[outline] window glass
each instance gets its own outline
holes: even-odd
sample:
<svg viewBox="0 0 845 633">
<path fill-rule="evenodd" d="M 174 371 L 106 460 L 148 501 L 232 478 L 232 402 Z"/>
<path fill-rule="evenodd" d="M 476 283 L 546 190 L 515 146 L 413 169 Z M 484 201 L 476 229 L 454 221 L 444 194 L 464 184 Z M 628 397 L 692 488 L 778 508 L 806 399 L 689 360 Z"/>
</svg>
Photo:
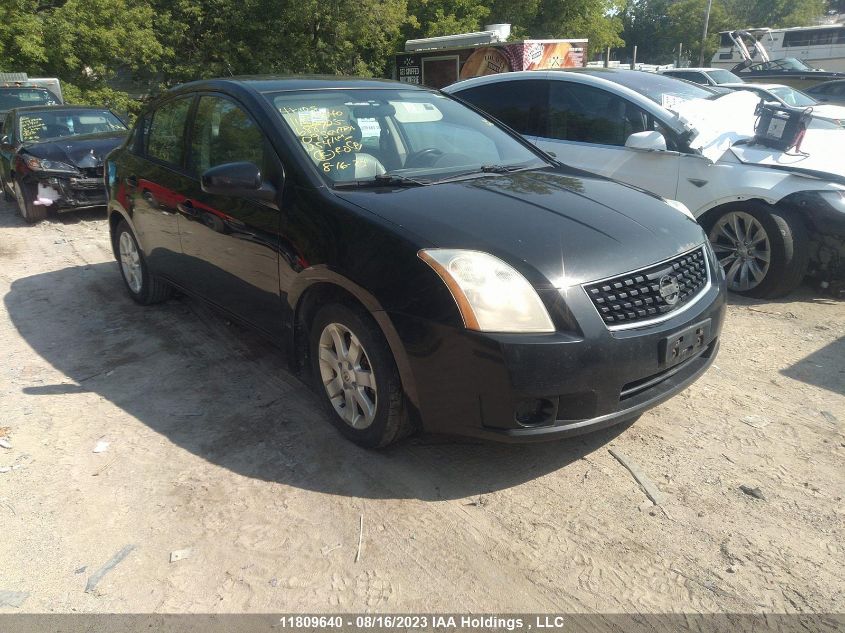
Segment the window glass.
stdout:
<svg viewBox="0 0 845 633">
<path fill-rule="evenodd" d="M 728 70 L 720 69 L 709 70 L 708 73 L 709 77 L 717 84 L 732 83 L 738 83 L 742 82 L 742 79 Z"/>
<path fill-rule="evenodd" d="M 538 80 L 513 80 L 493 83 L 472 88 L 458 93 L 458 97 L 465 100 L 488 113 L 523 135 L 532 136 L 543 136 L 548 91 L 547 82 Z"/>
<path fill-rule="evenodd" d="M 12 113 L 8 113 L 6 117 L 0 130 L 4 135 L 8 135 L 10 142 L 14 142 L 15 133 L 14 135 L 13 117 Z"/>
<path fill-rule="evenodd" d="M 646 130 L 643 113 L 625 100 L 609 92 L 588 86 L 554 80 L 550 87 L 549 110 L 549 136 L 557 139 L 608 145 L 623 145 L 628 134 Z"/>
<path fill-rule="evenodd" d="M 289 91 L 266 95 L 303 150 L 330 184 L 372 180 L 385 173 L 434 182 L 454 175 L 476 173 L 487 167 L 520 168 L 541 168 L 548 165 L 539 155 L 499 128 L 490 120 L 452 99 L 435 92 L 386 88 L 382 89 L 362 89 Z"/>
<path fill-rule="evenodd" d="M 179 99 L 163 104 L 152 114 L 152 118 L 147 135 L 147 155 L 151 157 L 177 166 L 181 165 L 184 146 L 184 130 L 192 99 L 191 97 Z"/>
<path fill-rule="evenodd" d="M 706 82 L 706 79 L 702 73 L 690 72 L 673 72 L 667 73 L 671 76 L 677 78 L 698 83 Z"/>
<path fill-rule="evenodd" d="M 667 75 L 638 71 L 618 71 L 609 73 L 605 72 L 590 73 L 631 89 L 664 107 L 670 107 L 673 103 L 695 99 L 712 99 L 719 94 L 709 87 L 690 83 L 680 80 L 673 75 Z"/>
<path fill-rule="evenodd" d="M 789 31 L 784 34 L 783 43 L 783 47 L 799 47 L 829 45 L 845 42 L 845 28 L 839 27 L 834 28 L 794 31 Z"/>
<path fill-rule="evenodd" d="M 260 167 L 264 165 L 264 138 L 260 130 L 246 112 L 228 99 L 210 96 L 202 96 L 199 102 L 194 124 L 191 149 L 191 167 L 195 173 L 200 174 L 212 167 L 226 163 L 239 162 L 250 162 Z"/>
<path fill-rule="evenodd" d="M 125 125 L 113 114 L 107 110 L 84 110 L 54 109 L 49 110 L 31 111 L 22 112 L 19 117 L 18 124 L 20 139 L 24 142 L 29 142 L 62 137 L 68 137 L 77 135 L 126 130 Z"/>
<path fill-rule="evenodd" d="M 58 102 L 54 95 L 45 89 L 33 88 L 4 88 L 0 90 L 0 110 L 4 111 L 18 107 L 44 105 L 56 105 Z"/>
</svg>

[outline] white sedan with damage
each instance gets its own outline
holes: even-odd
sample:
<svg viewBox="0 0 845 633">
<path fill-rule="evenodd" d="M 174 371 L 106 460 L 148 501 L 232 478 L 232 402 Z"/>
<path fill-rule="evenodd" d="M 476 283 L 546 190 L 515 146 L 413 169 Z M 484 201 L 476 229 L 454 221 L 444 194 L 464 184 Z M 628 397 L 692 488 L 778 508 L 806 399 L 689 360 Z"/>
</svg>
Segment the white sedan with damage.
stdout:
<svg viewBox="0 0 845 633">
<path fill-rule="evenodd" d="M 845 276 L 845 129 L 821 129 L 806 125 L 797 127 L 779 119 L 764 125 L 768 137 L 794 137 L 795 144 L 784 150 L 758 142 L 758 96 L 744 91 L 722 94 L 691 83 L 656 74 L 629 70 L 592 68 L 562 71 L 513 72 L 470 79 L 447 87 L 445 91 L 493 115 L 562 162 L 639 187 L 678 202 L 678 208 L 690 212 L 703 225 L 726 272 L 730 290 L 747 296 L 772 298 L 788 293 L 809 273 L 825 278 Z"/>
</svg>

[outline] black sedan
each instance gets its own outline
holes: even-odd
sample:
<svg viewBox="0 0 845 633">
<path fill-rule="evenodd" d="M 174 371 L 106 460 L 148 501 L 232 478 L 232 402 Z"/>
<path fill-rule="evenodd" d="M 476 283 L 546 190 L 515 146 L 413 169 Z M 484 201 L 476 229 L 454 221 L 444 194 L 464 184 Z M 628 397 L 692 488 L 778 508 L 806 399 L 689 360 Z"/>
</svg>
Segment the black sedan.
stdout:
<svg viewBox="0 0 845 633">
<path fill-rule="evenodd" d="M 33 223 L 44 219 L 50 211 L 63 212 L 95 207 L 104 207 L 106 203 L 103 163 L 106 155 L 122 143 L 128 133 L 125 124 L 111 111 L 96 107 L 66 106 L 34 106 L 12 109 L 7 113 L 3 136 L 0 140 L 0 185 L 7 200 L 16 200 L 20 215 L 28 222 Z"/>
<path fill-rule="evenodd" d="M 284 348 L 292 369 L 312 380 L 335 425 L 349 438 L 365 446 L 383 446 L 417 429 L 511 441 L 556 438 L 627 421 L 686 387 L 706 370 L 716 355 L 725 309 L 725 281 L 704 235 L 693 219 L 654 195 L 563 165 L 478 112 L 441 93 L 394 82 L 311 78 L 253 78 L 200 81 L 170 90 L 140 116 L 127 142 L 108 157 L 109 223 L 114 250 L 129 296 L 144 306 L 167 299 L 174 287 L 189 292 L 261 331 Z"/>
</svg>

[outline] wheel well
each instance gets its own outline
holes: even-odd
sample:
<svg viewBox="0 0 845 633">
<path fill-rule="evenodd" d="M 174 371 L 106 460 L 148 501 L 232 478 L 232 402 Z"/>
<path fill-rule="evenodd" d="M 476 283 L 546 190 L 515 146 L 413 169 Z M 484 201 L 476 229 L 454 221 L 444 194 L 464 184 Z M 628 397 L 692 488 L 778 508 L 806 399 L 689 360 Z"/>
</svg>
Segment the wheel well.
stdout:
<svg viewBox="0 0 845 633">
<path fill-rule="evenodd" d="M 113 253 L 116 259 L 118 258 L 117 247 L 115 241 L 115 231 L 118 225 L 123 218 L 118 212 L 112 212 L 109 216 L 109 228 L 110 240 L 112 247 Z"/>
<path fill-rule="evenodd" d="M 789 212 L 800 219 L 806 227 L 806 219 L 802 213 L 794 213 L 794 207 L 788 202 L 782 200 L 773 205 L 759 198 L 750 198 L 746 200 L 729 202 L 718 205 L 710 209 L 697 218 L 698 223 L 707 230 L 716 217 L 723 212 L 733 209 L 741 210 L 743 206 L 749 203 L 756 204 L 771 209 L 776 209 Z"/>
<path fill-rule="evenodd" d="M 318 310 L 325 305 L 332 303 L 337 303 L 359 309 L 368 315 L 369 313 L 365 306 L 352 293 L 334 283 L 320 282 L 309 287 L 302 295 L 296 305 L 294 319 L 294 338 L 293 345 L 298 365 L 296 369 L 299 374 L 309 366 L 309 328 Z"/>
</svg>

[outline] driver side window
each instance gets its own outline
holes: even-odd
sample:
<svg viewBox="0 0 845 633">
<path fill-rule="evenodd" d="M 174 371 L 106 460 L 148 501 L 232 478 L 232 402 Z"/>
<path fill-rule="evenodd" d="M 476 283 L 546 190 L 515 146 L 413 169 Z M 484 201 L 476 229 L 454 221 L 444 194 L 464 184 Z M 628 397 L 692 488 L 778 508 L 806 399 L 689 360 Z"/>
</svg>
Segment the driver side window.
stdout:
<svg viewBox="0 0 845 633">
<path fill-rule="evenodd" d="M 264 168 L 264 138 L 260 129 L 246 112 L 230 100 L 213 96 L 201 96 L 194 121 L 190 154 L 190 168 L 197 176 L 210 168 L 222 164 L 236 162 L 251 162 L 260 168 Z"/>
<path fill-rule="evenodd" d="M 646 131 L 657 131 L 665 136 L 668 149 L 675 149 L 672 136 L 665 128 L 648 113 L 627 100 L 610 92 L 590 86 L 562 81 L 553 81 L 550 86 L 549 105 L 548 136 L 555 139 L 602 145 L 623 146 L 631 134 Z"/>
</svg>

